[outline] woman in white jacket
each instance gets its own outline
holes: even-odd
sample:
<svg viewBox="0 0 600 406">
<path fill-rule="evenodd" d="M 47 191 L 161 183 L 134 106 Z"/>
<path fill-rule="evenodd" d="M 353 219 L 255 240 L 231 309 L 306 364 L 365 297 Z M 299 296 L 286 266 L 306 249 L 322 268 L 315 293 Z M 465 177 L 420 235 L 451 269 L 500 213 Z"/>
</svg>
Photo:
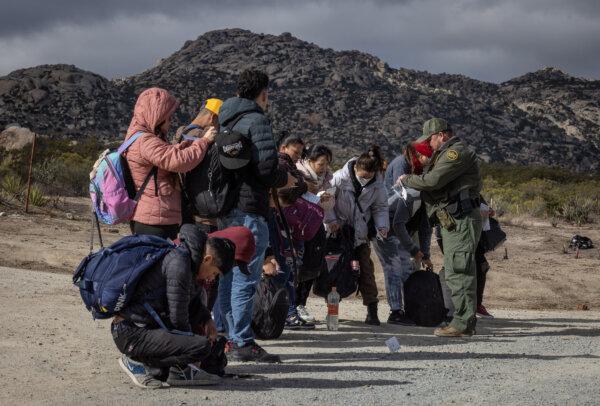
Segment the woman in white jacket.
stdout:
<svg viewBox="0 0 600 406">
<path fill-rule="evenodd" d="M 389 228 L 389 220 L 387 200 L 387 194 L 384 186 L 382 174 L 384 163 L 378 146 L 372 146 L 369 150 L 358 157 L 348 161 L 343 168 L 335 172 L 331 183 L 336 189 L 335 203 L 334 210 L 326 217 L 325 221 L 328 231 L 335 232 L 346 224 L 354 229 L 354 255 L 360 266 L 359 290 L 363 299 L 363 303 L 367 308 L 366 324 L 375 325 L 381 325 L 377 315 L 378 291 L 374 274 L 374 265 L 371 259 L 369 240 L 374 237 L 386 239 Z"/>
</svg>

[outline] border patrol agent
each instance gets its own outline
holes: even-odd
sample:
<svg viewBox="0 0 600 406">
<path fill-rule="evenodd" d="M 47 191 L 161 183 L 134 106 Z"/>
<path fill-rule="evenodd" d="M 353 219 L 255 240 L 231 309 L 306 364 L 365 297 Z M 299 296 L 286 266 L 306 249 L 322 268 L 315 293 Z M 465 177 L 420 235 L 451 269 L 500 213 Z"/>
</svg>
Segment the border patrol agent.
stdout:
<svg viewBox="0 0 600 406">
<path fill-rule="evenodd" d="M 422 136 L 416 142 L 423 142 L 428 140 L 434 152 L 429 168 L 421 175 L 401 175 L 400 180 L 405 186 L 422 191 L 422 199 L 426 202 L 428 216 L 441 225 L 441 231 L 444 250 L 444 265 L 446 282 L 450 290 L 455 310 L 453 319 L 447 327 L 437 328 L 433 333 L 438 336 L 449 337 L 469 336 L 475 334 L 476 314 L 476 280 L 475 253 L 482 229 L 479 196 L 482 186 L 482 182 L 477 155 L 459 138 L 453 136 L 452 130 L 445 120 L 438 118 L 432 118 L 424 123 Z"/>
</svg>

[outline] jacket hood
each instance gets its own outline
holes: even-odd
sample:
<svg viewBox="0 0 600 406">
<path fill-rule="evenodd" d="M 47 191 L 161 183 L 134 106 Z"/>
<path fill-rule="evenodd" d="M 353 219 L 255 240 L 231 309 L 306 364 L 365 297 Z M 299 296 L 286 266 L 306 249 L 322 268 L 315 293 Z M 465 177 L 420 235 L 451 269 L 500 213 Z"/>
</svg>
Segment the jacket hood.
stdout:
<svg viewBox="0 0 600 406">
<path fill-rule="evenodd" d="M 179 102 L 166 90 L 159 88 L 151 88 L 142 92 L 137 99 L 134 109 L 133 116 L 128 129 L 126 139 L 138 132 L 150 133 L 154 134 L 157 126 L 172 116 L 179 104 Z"/>
<path fill-rule="evenodd" d="M 250 112 L 256 112 L 264 115 L 264 111 L 262 109 L 255 101 L 243 98 L 237 97 L 233 97 L 226 100 L 222 105 L 219 112 L 219 122 L 222 126 L 226 124 L 240 114 Z"/>
<path fill-rule="evenodd" d="M 200 229 L 197 225 L 191 224 L 185 224 L 181 226 L 179 233 L 179 239 L 187 248 L 190 253 L 193 273 L 196 274 L 204 256 L 206 244 L 208 238 L 207 234 Z"/>
</svg>

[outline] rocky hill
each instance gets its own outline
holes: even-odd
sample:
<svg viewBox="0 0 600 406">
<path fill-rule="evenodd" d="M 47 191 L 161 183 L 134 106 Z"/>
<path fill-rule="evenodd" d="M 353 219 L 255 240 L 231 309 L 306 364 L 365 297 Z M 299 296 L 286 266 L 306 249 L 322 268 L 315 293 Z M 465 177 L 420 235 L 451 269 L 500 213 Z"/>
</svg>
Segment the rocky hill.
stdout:
<svg viewBox="0 0 600 406">
<path fill-rule="evenodd" d="M 174 124 L 187 123 L 198 109 L 200 101 L 208 97 L 228 97 L 233 94 L 237 75 L 246 67 L 265 69 L 272 81 L 270 114 L 276 131 L 284 129 L 304 136 L 311 141 L 331 144 L 341 160 L 373 143 L 378 143 L 391 155 L 398 152 L 407 140 L 418 136 L 423 121 L 432 116 L 443 116 L 453 123 L 457 133 L 467 139 L 486 161 L 554 164 L 581 170 L 600 171 L 600 82 L 575 78 L 551 68 L 528 74 L 501 84 L 486 83 L 458 75 L 434 74 L 406 69 L 393 69 L 376 57 L 356 51 L 337 52 L 300 40 L 287 33 L 278 36 L 257 34 L 239 28 L 209 32 L 192 41 L 186 42 L 182 48 L 150 69 L 131 77 L 111 81 L 68 65 L 43 66 L 16 71 L 0 79 L 0 126 L 16 123 L 46 134 L 74 137 L 91 136 L 110 138 L 120 137 L 127 127 L 136 95 L 149 86 L 160 86 L 170 90 L 182 103 Z"/>
</svg>

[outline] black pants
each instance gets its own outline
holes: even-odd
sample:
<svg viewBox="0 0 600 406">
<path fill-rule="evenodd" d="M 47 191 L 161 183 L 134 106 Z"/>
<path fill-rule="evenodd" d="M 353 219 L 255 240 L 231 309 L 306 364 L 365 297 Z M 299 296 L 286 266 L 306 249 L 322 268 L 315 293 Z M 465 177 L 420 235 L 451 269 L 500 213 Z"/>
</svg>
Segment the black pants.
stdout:
<svg viewBox="0 0 600 406">
<path fill-rule="evenodd" d="M 179 224 L 169 225 L 149 225 L 141 223 L 134 221 L 130 222 L 130 227 L 132 234 L 151 235 L 157 236 L 162 238 L 174 240 L 176 239 L 179 231 Z"/>
<path fill-rule="evenodd" d="M 111 330 L 114 341 L 119 351 L 135 361 L 141 362 L 149 368 L 149 372 L 157 379 L 164 381 L 168 378 L 169 368 L 173 366 L 184 368 L 190 363 L 201 362 L 211 354 L 211 345 L 209 340 L 205 337 L 197 335 L 190 336 L 173 334 L 163 329 L 151 329 L 137 326 L 128 320 L 111 324 Z"/>
<path fill-rule="evenodd" d="M 485 237 L 482 233 L 482 236 L 477 247 L 475 254 L 476 267 L 477 289 L 477 306 L 481 306 L 487 277 L 487 273 L 490 267 L 485 256 Z"/>
<path fill-rule="evenodd" d="M 307 300 L 310 294 L 311 289 L 314 281 L 313 279 L 307 281 L 299 282 L 296 288 L 296 306 L 306 306 Z"/>
</svg>

